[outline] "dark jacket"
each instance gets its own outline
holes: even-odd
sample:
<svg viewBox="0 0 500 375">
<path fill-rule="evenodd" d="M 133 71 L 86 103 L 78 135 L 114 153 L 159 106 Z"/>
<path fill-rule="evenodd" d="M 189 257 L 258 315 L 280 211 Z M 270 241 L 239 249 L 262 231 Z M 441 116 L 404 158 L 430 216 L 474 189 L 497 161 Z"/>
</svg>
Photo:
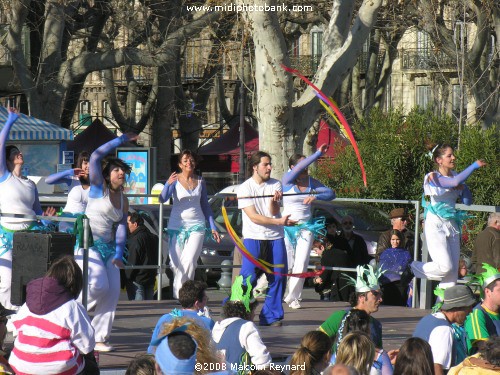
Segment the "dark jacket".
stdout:
<svg viewBox="0 0 500 375">
<path fill-rule="evenodd" d="M 128 254 L 127 265 L 158 265 L 158 237 L 150 232 L 144 225 L 140 225 L 134 232 L 129 234 L 127 242 Z M 157 273 L 157 269 L 127 269 L 125 272 L 128 281 L 133 281 L 144 286 L 149 286 L 154 284 Z"/>
<path fill-rule="evenodd" d="M 476 273 L 484 272 L 482 267 L 482 263 L 487 263 L 496 268 L 500 268 L 500 231 L 495 228 L 488 226 L 481 232 L 477 236 L 474 243 L 474 249 L 472 257 L 472 262 L 476 267 Z"/>
<path fill-rule="evenodd" d="M 344 237 L 344 233 L 342 231 L 341 235 L 347 242 L 349 246 L 348 253 L 352 263 L 354 267 L 361 265 L 365 265 L 369 263 L 371 259 L 372 259 L 368 253 L 367 246 L 365 240 L 360 236 L 358 234 L 352 233 L 354 240 L 352 247 L 349 241 Z"/>
<path fill-rule="evenodd" d="M 31 312 L 37 315 L 44 315 L 56 309 L 74 298 L 64 287 L 60 285 L 56 279 L 49 277 L 45 277 L 36 279 L 28 283 L 27 287 L 26 304 Z"/>
</svg>

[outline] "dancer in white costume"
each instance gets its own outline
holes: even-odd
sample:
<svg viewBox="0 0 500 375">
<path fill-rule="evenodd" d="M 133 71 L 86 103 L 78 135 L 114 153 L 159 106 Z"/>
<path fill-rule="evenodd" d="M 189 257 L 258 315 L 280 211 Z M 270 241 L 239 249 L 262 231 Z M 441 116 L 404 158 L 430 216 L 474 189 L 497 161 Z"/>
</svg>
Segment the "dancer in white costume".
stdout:
<svg viewBox="0 0 500 375">
<path fill-rule="evenodd" d="M 328 150 L 328 144 L 322 144 L 315 154 L 306 158 L 300 154 L 293 155 L 289 161 L 290 171 L 285 174 L 282 179 L 283 191 L 283 216 L 290 215 L 290 219 L 297 221 L 298 225 L 290 227 L 285 227 L 285 244 L 287 251 L 288 266 L 292 273 L 302 273 L 307 270 L 311 249 L 315 234 L 326 235 L 324 218 L 313 220 L 311 214 L 311 204 L 315 199 L 326 200 L 331 200 L 335 198 L 334 191 L 308 175 L 308 166 L 320 158 Z M 301 307 L 299 302 L 304 283 L 304 278 L 289 277 L 288 293 L 284 300 L 292 308 L 297 309 Z M 293 195 L 301 193 L 311 193 L 311 195 Z"/>
<path fill-rule="evenodd" d="M 173 197 L 173 206 L 168 224 L 170 265 L 174 274 L 173 291 L 174 298 L 178 298 L 178 292 L 185 281 L 194 279 L 197 261 L 201 252 L 205 234 L 205 222 L 209 221 L 212 237 L 215 241 L 220 242 L 220 238 L 213 219 L 213 214 L 208 202 L 206 185 L 203 179 L 195 174 L 196 160 L 195 154 L 188 150 L 184 150 L 179 156 L 179 163 L 180 173 L 172 173 L 159 196 L 162 203 Z"/>
<path fill-rule="evenodd" d="M 439 287 L 445 289 L 456 284 L 458 276 L 458 269 L 460 253 L 461 212 L 455 209 L 457 199 L 461 197 L 464 204 L 468 205 L 472 204 L 472 194 L 464 183 L 474 170 L 486 165 L 484 161 L 478 160 L 458 174 L 453 169 L 455 165 L 455 157 L 451 146 L 445 144 L 436 146 L 432 151 L 433 161 L 438 165 L 438 170 L 427 174 L 424 179 L 424 195 L 431 200 L 426 203 L 424 212 L 426 241 L 428 245 L 428 252 L 433 261 L 425 263 L 417 261 L 412 262 L 411 268 L 416 278 L 425 278 L 440 280 Z"/>
<path fill-rule="evenodd" d="M 67 202 L 63 210 L 63 214 L 60 216 L 69 217 L 75 217 L 84 213 L 87 205 L 90 186 L 89 177 L 89 162 L 90 156 L 88 152 L 84 151 L 79 153 L 77 160 L 76 168 L 56 173 L 46 177 L 45 182 L 48 184 L 55 184 L 66 183 L 68 186 L 68 191 Z M 74 225 L 70 222 L 61 221 L 59 225 L 59 231 L 62 232 L 72 233 Z"/>
<path fill-rule="evenodd" d="M 9 116 L 0 133 L 0 211 L 4 213 L 30 215 L 46 215 L 53 216 L 56 210 L 50 206 L 43 214 L 38 197 L 38 192 L 35 183 L 21 174 L 24 161 L 23 155 L 17 147 L 12 145 L 6 146 L 10 130 L 12 126 L 19 116 L 16 109 L 9 108 Z M 2 216 L 0 221 L 0 302 L 6 309 L 16 309 L 17 307 L 11 304 L 12 257 L 12 241 L 14 232 L 19 230 L 36 229 L 42 227 L 36 222 L 31 219 L 17 218 Z"/>
<path fill-rule="evenodd" d="M 90 158 L 89 172 L 90 188 L 87 206 L 85 214 L 88 216 L 94 243 L 89 250 L 88 281 L 88 310 L 95 308 L 92 324 L 95 330 L 96 350 L 105 352 L 115 350 L 108 342 L 111 331 L 120 292 L 120 273 L 119 268 L 123 268 L 123 256 L 126 243 L 128 202 L 122 191 L 126 180 L 126 175 L 130 173 L 131 167 L 118 158 L 108 157 L 104 160 L 104 164 L 101 168 L 101 162 L 105 156 L 123 143 L 137 139 L 137 134 L 125 134 L 101 146 L 93 152 Z M 83 270 L 83 249 L 78 249 L 75 258 Z"/>
</svg>

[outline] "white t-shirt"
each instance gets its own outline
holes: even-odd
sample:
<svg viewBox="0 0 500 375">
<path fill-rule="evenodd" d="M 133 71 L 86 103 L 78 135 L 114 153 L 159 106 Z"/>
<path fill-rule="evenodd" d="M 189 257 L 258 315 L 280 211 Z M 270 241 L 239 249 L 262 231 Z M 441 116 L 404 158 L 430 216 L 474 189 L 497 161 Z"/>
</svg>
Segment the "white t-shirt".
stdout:
<svg viewBox="0 0 500 375">
<path fill-rule="evenodd" d="M 442 312 L 438 312 L 424 317 L 420 320 L 415 329 L 413 336 L 421 338 L 429 343 L 431 347 L 434 360 L 434 363 L 442 365 L 443 369 L 448 369 L 452 366 L 452 362 L 454 357 L 454 348 L 453 329 L 448 321 Z"/>
<path fill-rule="evenodd" d="M 283 226 L 275 225 L 262 225 L 253 223 L 243 209 L 242 214 L 242 219 L 243 227 L 242 234 L 244 238 L 260 240 L 272 240 L 279 239 L 284 237 L 284 231 Z M 271 178 L 259 185 L 253 178 L 248 178 L 238 189 L 237 197 L 272 195 L 277 191 L 282 191 L 281 181 Z M 270 202 L 272 198 L 248 198 L 238 200 L 238 208 L 242 209 L 247 207 L 254 206 L 257 213 L 267 217 L 273 217 L 269 211 Z M 281 218 L 280 213 L 274 217 Z"/>
</svg>

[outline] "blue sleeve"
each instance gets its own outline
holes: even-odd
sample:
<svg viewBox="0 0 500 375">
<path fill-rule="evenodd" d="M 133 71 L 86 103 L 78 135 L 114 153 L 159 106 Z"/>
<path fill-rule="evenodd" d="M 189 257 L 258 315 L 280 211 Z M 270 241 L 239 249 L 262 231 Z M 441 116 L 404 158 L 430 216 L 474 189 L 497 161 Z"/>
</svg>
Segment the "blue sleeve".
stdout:
<svg viewBox="0 0 500 375">
<path fill-rule="evenodd" d="M 452 188 L 456 187 L 462 183 L 466 181 L 466 180 L 472 173 L 472 172 L 480 167 L 478 163 L 475 162 L 455 176 L 450 178 L 440 175 L 438 177 L 431 180 L 428 182 L 433 186 L 448 188 Z M 438 174 L 434 174 L 435 176 Z"/>
<path fill-rule="evenodd" d="M 37 189 L 35 185 L 35 199 L 32 208 L 36 215 L 43 215 L 43 211 L 39 200 L 39 194 Z M 52 224 L 54 223 L 50 220 L 46 220 L 42 219 L 41 221 L 44 226 L 48 226 Z"/>
<path fill-rule="evenodd" d="M 217 230 L 213 217 L 213 212 L 208 202 L 208 199 L 206 185 L 204 180 L 201 180 L 201 195 L 200 204 L 206 220 L 210 223 L 211 230 Z"/>
<path fill-rule="evenodd" d="M 284 188 L 288 185 L 294 185 L 294 182 L 299 175 L 311 164 L 322 156 L 322 152 L 319 150 L 313 154 L 299 162 L 293 169 L 284 174 L 282 179 L 283 191 L 288 191 L 290 187 Z"/>
<path fill-rule="evenodd" d="M 171 184 L 165 183 L 165 184 L 159 197 L 160 202 L 163 203 L 169 200 L 173 193 L 177 181 L 175 181 L 175 182 Z"/>
<path fill-rule="evenodd" d="M 71 177 L 75 174 L 73 169 L 69 169 L 61 172 L 55 173 L 50 175 L 45 178 L 45 182 L 50 185 L 54 184 L 65 183 L 69 186 L 71 185 L 72 181 Z"/>
<path fill-rule="evenodd" d="M 114 257 L 114 259 L 118 259 L 122 260 L 126 243 L 127 235 L 127 216 L 128 215 L 124 214 L 122 219 L 118 225 L 115 238 L 116 245 L 116 249 Z"/>
<path fill-rule="evenodd" d="M 336 196 L 334 190 L 324 185 L 319 181 L 313 178 L 310 179 L 311 183 L 311 189 L 315 191 L 317 193 L 316 195 L 316 199 L 327 201 L 333 200 Z"/>
<path fill-rule="evenodd" d="M 382 375 L 392 375 L 393 373 L 393 367 L 390 361 L 390 359 L 386 351 L 384 350 L 378 359 L 378 361 L 382 363 Z"/>
<path fill-rule="evenodd" d="M 150 345 L 148 346 L 147 353 L 150 354 L 154 354 L 153 352 L 153 348 L 154 348 L 151 344 L 154 341 L 152 340 L 156 340 L 160 332 L 161 328 L 166 321 L 167 320 L 166 317 L 171 315 L 169 314 L 165 314 L 159 319 L 154 329 L 150 342 Z"/>
<path fill-rule="evenodd" d="M 19 115 L 10 111 L 8 118 L 5 124 L 0 133 L 0 182 L 3 182 L 8 176 L 9 172 L 7 166 L 6 153 L 5 149 L 11 127 L 15 122 L 18 119 Z"/>
<path fill-rule="evenodd" d="M 103 192 L 104 180 L 102 173 L 101 160 L 108 154 L 123 143 L 128 141 L 128 137 L 124 134 L 119 137 L 112 140 L 102 145 L 92 153 L 89 162 L 89 175 L 90 187 L 89 196 L 93 198 L 98 198 L 103 196 Z"/>
<path fill-rule="evenodd" d="M 466 184 L 464 184 L 464 189 L 462 192 L 462 200 L 463 204 L 470 206 L 473 202 L 473 199 L 472 194 L 470 190 Z"/>
</svg>

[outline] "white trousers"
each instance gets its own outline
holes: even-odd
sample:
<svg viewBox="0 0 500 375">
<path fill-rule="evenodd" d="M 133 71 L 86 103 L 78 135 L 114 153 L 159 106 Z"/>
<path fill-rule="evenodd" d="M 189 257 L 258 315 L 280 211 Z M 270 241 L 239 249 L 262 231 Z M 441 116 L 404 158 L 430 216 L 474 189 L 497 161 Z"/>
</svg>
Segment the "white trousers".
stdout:
<svg viewBox="0 0 500 375">
<path fill-rule="evenodd" d="M 458 267 L 460 255 L 460 234 L 458 226 L 455 220 L 447 220 L 443 219 L 438 216 L 428 212 L 426 218 L 424 226 L 424 230 L 429 254 L 432 260 L 426 263 L 416 261 L 412 263 L 411 267 L 414 274 L 417 278 L 425 278 L 440 281 L 439 288 L 447 288 L 456 285 L 458 277 Z"/>
<path fill-rule="evenodd" d="M 100 253 L 89 248 L 88 283 L 88 299 L 87 310 L 89 311 L 95 308 L 92 321 L 92 325 L 95 331 L 95 342 L 107 342 L 110 336 L 117 306 L 120 294 L 120 271 L 112 262 L 112 257 L 104 265 Z M 78 249 L 75 254 L 75 260 L 83 271 L 83 249 Z M 80 293 L 79 300 L 81 302 L 82 295 Z"/>
<path fill-rule="evenodd" d="M 11 292 L 12 270 L 12 250 L 9 250 L 0 256 L 0 302 L 5 308 L 10 309 L 17 309 L 18 307 L 11 304 Z M 0 247 L 0 252 L 4 251 L 4 247 Z"/>
<path fill-rule="evenodd" d="M 302 230 L 297 240 L 297 243 L 295 249 L 285 235 L 285 244 L 287 251 L 287 258 L 289 269 L 291 269 L 291 273 L 302 273 L 306 271 L 309 264 L 310 254 L 314 238 L 311 232 L 307 230 Z M 296 299 L 300 299 L 305 280 L 304 278 L 290 277 L 288 287 L 288 293 L 284 300 L 289 303 Z"/>
<path fill-rule="evenodd" d="M 178 243 L 177 239 L 177 235 L 171 235 L 169 241 L 169 247 L 170 265 L 174 275 L 173 288 L 173 297 L 177 299 L 179 297 L 178 293 L 184 282 L 188 280 L 194 280 L 195 272 L 198 259 L 201 253 L 205 234 L 204 232 L 191 232 L 184 245 Z"/>
</svg>

